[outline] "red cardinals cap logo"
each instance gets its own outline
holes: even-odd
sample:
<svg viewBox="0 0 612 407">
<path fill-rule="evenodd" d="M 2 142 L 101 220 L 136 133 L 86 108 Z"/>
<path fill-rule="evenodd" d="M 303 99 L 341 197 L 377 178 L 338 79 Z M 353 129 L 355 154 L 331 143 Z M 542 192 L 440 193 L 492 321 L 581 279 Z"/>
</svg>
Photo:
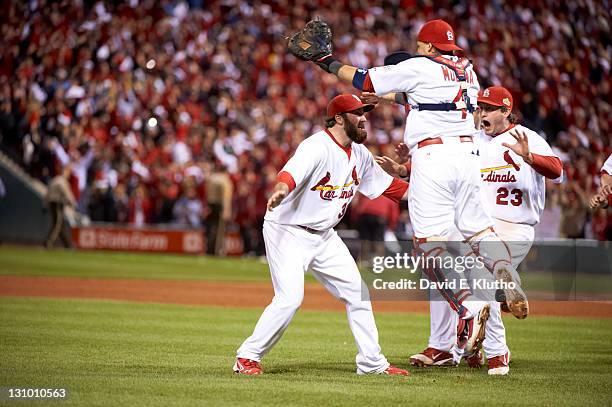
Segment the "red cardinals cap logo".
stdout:
<svg viewBox="0 0 612 407">
<path fill-rule="evenodd" d="M 506 88 L 499 86 L 493 86 L 485 89 L 481 96 L 478 97 L 478 103 L 483 103 L 495 106 L 505 107 L 512 111 L 513 106 L 513 99 L 511 94 Z"/>
<path fill-rule="evenodd" d="M 429 21 L 423 25 L 416 39 L 421 42 L 430 43 L 439 49 L 444 51 L 463 50 L 455 44 L 455 39 L 454 30 L 446 21 L 439 19 Z"/>
</svg>

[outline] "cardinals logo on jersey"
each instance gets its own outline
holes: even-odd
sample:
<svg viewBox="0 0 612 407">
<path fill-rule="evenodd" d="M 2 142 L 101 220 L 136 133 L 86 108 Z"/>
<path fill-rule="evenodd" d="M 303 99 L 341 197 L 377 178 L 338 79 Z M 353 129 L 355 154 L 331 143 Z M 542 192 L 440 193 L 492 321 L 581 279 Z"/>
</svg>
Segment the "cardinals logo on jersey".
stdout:
<svg viewBox="0 0 612 407">
<path fill-rule="evenodd" d="M 509 150 L 506 150 L 503 155 L 503 158 L 506 164 L 504 165 L 486 168 L 481 169 L 481 174 L 483 181 L 487 182 L 498 183 L 500 182 L 505 183 L 511 183 L 516 182 L 516 177 L 511 171 L 507 171 L 504 175 L 497 172 L 498 171 L 508 169 L 513 169 L 516 171 L 520 171 L 520 166 L 514 161 L 509 152 Z"/>
<path fill-rule="evenodd" d="M 331 175 L 329 171 L 327 171 L 325 176 L 314 186 L 311 189 L 311 191 L 319 191 L 321 199 L 327 201 L 331 201 L 336 197 L 335 190 L 334 186 L 328 184 L 331 179 Z"/>
<path fill-rule="evenodd" d="M 496 172 L 490 172 L 482 179 L 484 182 L 497 183 L 512 183 L 516 182 L 516 177 L 509 171 L 504 174 L 494 173 Z"/>
<path fill-rule="evenodd" d="M 326 174 L 316 185 L 310 188 L 311 191 L 319 191 L 321 200 L 331 201 L 335 198 L 344 199 L 349 199 L 355 194 L 351 185 L 359 185 L 360 182 L 357 174 L 356 167 L 354 167 L 351 174 L 352 181 L 349 182 L 343 185 L 335 186 L 330 183 L 331 179 L 331 175 L 329 171 Z M 337 191 L 341 194 L 339 195 L 335 192 Z"/>
<path fill-rule="evenodd" d="M 508 164 L 512 165 L 512 166 L 516 171 L 520 171 L 520 169 L 519 165 L 516 164 L 510 155 L 509 150 L 506 150 L 504 153 L 503 157 L 505 162 Z"/>
<path fill-rule="evenodd" d="M 328 171 L 324 177 L 314 186 L 311 189 L 311 191 L 315 191 L 321 189 L 317 187 L 319 187 L 326 186 L 330 180 L 331 179 L 331 175 L 329 171 Z"/>
</svg>

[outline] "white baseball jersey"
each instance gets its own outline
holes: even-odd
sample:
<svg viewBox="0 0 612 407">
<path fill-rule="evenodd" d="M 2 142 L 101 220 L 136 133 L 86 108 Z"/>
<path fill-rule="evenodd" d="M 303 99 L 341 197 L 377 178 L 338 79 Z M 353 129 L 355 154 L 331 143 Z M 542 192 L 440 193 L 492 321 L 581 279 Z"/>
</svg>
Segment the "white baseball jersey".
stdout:
<svg viewBox="0 0 612 407">
<path fill-rule="evenodd" d="M 610 175 L 612 175 L 612 153 L 607 159 L 601 169 L 601 172 Z"/>
<path fill-rule="evenodd" d="M 486 207 L 495 218 L 495 231 L 501 239 L 510 245 L 512 266 L 516 268 L 528 254 L 533 242 L 534 232 L 532 225 L 538 223 L 545 201 L 545 177 L 538 173 L 518 156 L 501 143 L 515 144 L 516 140 L 508 133 L 514 127 L 527 133 L 531 153 L 547 156 L 555 156 L 545 140 L 536 133 L 522 126 L 512 126 L 503 133 L 494 137 L 488 136 L 482 131 L 478 132 L 475 141 L 481 160 L 481 176 L 483 184 L 482 192 Z M 430 334 L 428 346 L 437 349 L 454 353 L 457 361 L 461 354 L 455 346 L 458 317 L 446 301 L 434 300 L 430 302 Z M 506 354 L 508 349 L 499 303 L 492 300 L 490 317 L 487 323 L 483 348 L 489 358 Z M 490 276 L 489 270 L 472 270 L 472 277 L 477 278 Z M 461 239 L 461 234 L 457 231 L 451 239 L 457 240 Z"/>
<path fill-rule="evenodd" d="M 519 156 L 506 147 L 502 146 L 502 143 L 515 144 L 516 140 L 509 133 L 511 129 L 515 128 L 522 131 L 527 135 L 531 153 L 547 156 L 555 156 L 547 142 L 535 132 L 521 125 L 516 125 L 509 128 L 503 133 L 494 137 L 488 136 L 483 132 L 479 132 L 476 139 L 479 153 L 481 157 L 481 176 L 483 183 L 482 189 L 491 214 L 495 218 L 508 222 L 534 225 L 538 223 L 545 204 L 545 177 L 538 173 Z"/>
<path fill-rule="evenodd" d="M 378 197 L 390 186 L 393 178 L 383 171 L 365 146 L 353 142 L 349 148 L 342 147 L 326 129 L 312 135 L 300 143 L 295 153 L 281 170 L 288 172 L 294 179 L 296 186 L 281 203 L 278 207 L 266 213 L 265 219 L 279 224 L 304 226 L 321 231 L 333 228 L 343 217 L 357 190 L 372 200 Z"/>
<path fill-rule="evenodd" d="M 368 69 L 368 73 L 373 85 L 376 95 L 383 95 L 393 92 L 405 92 L 408 97 L 408 104 L 413 105 L 424 103 L 448 103 L 457 101 L 461 91 L 459 83 L 453 70 L 442 64 L 433 61 L 425 57 L 413 57 L 398 64 Z M 424 139 L 442 136 L 462 136 L 471 135 L 476 131 L 473 120 L 472 114 L 460 111 L 427 111 L 411 110 L 407 116 L 404 134 L 404 140 L 410 149 Z M 471 66 L 466 69 L 467 92 L 472 105 L 476 105 L 479 86 L 476 75 Z M 459 58 L 452 56 L 442 56 L 456 63 Z"/>
</svg>

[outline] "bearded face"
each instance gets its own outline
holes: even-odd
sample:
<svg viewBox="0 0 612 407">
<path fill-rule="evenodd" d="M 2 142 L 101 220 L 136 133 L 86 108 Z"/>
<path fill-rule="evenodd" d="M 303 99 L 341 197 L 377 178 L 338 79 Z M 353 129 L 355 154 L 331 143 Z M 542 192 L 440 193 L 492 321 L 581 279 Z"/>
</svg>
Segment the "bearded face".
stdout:
<svg viewBox="0 0 612 407">
<path fill-rule="evenodd" d="M 347 113 L 343 114 L 344 119 L 344 123 L 343 127 L 346 134 L 352 141 L 358 144 L 362 144 L 366 140 L 367 136 L 367 132 L 365 129 L 365 120 L 358 120 L 364 113 L 358 111 L 354 113 Z"/>
</svg>

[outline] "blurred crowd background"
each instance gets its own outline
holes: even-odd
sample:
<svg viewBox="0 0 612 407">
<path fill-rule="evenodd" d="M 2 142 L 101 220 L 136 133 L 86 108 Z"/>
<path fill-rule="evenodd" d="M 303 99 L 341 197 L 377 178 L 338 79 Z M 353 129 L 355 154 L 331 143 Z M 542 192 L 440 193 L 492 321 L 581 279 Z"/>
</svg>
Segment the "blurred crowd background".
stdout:
<svg viewBox="0 0 612 407">
<path fill-rule="evenodd" d="M 98 222 L 117 222 L 141 226 L 152 223 L 178 224 L 205 230 L 210 242 L 209 252 L 224 252 L 215 239 L 221 229 L 241 233 L 246 254 L 264 254 L 260 234 L 267 198 L 279 170 L 302 139 L 322 128 L 326 104 L 336 93 L 356 91 L 311 64 L 299 61 L 286 52 L 284 36 L 299 29 L 316 14 L 329 22 L 333 30 L 335 51 L 340 60 L 362 67 L 382 65 L 385 55 L 398 50 L 413 51 L 417 32 L 426 19 L 443 18 L 455 28 L 458 42 L 473 61 L 483 87 L 500 84 L 511 89 L 522 123 L 543 135 L 564 162 L 566 181 L 559 185 L 549 184 L 546 210 L 535 236 L 610 239 L 612 224 L 607 211 L 589 212 L 585 202 L 597 190 L 599 169 L 612 150 L 610 92 L 611 35 L 609 2 L 588 0 L 438 1 L 389 0 L 379 1 L 149 1 L 116 2 L 17 0 L 4 2 L 0 17 L 2 44 L 0 51 L 0 130 L 2 150 L 34 176 L 47 183 L 69 165 L 71 186 L 79 212 Z M 385 105 L 370 113 L 368 146 L 374 154 L 392 155 L 393 146 L 402 141 L 405 113 L 401 106 Z M 358 230 L 360 219 L 376 216 L 401 238 L 410 237 L 411 230 L 405 203 L 399 208 L 360 199 L 342 224 Z"/>
</svg>

